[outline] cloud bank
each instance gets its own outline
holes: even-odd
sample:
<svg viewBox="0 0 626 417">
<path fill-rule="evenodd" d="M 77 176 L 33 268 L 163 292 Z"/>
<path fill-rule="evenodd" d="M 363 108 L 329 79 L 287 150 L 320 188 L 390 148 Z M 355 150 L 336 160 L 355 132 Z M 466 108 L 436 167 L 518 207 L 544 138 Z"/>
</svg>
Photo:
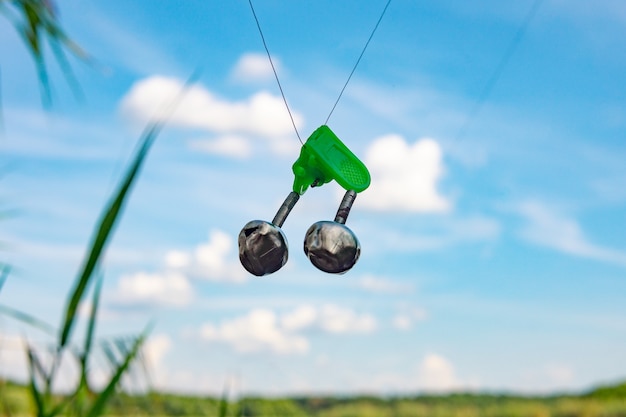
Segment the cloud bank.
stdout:
<svg viewBox="0 0 626 417">
<path fill-rule="evenodd" d="M 218 342 L 226 344 L 241 353 L 249 353 L 266 351 L 278 354 L 303 354 L 308 352 L 310 348 L 310 343 L 303 333 L 310 330 L 316 330 L 335 335 L 346 334 L 363 334 L 373 332 L 377 326 L 376 318 L 366 313 L 358 313 L 348 308 L 329 304 L 321 306 L 302 305 L 291 311 L 281 314 L 269 309 L 254 309 L 242 316 L 225 320 L 218 324 L 210 323 L 204 324 L 200 331 L 200 337 L 207 342 Z"/>
<path fill-rule="evenodd" d="M 626 252 L 594 244 L 587 238 L 579 224 L 573 219 L 542 203 L 535 201 L 524 201 L 515 210 L 527 221 L 520 232 L 520 236 L 529 242 L 568 254 L 615 264 L 626 267 Z"/>
<path fill-rule="evenodd" d="M 450 201 L 442 195 L 438 189 L 438 185 L 444 173 L 443 158 L 443 153 L 440 146 L 435 140 L 427 138 L 421 139 L 412 144 L 408 143 L 404 138 L 398 135 L 387 135 L 377 139 L 371 144 L 366 153 L 365 162 L 371 174 L 372 180 L 370 188 L 359 196 L 359 203 L 365 207 L 377 211 L 418 212 L 447 212 L 451 207 Z"/>
<path fill-rule="evenodd" d="M 186 129 L 213 134 L 213 138 L 192 141 L 190 146 L 194 149 L 236 158 L 245 158 L 250 156 L 254 138 L 261 140 L 263 145 L 275 153 L 280 154 L 293 149 L 293 127 L 282 99 L 267 92 L 260 91 L 245 99 L 239 100 L 230 100 L 222 98 L 200 85 L 194 85 L 188 88 L 178 102 L 177 100 L 184 88 L 184 82 L 176 78 L 160 76 L 151 76 L 136 82 L 122 99 L 119 107 L 122 114 L 133 122 L 142 125 L 154 120 L 167 121 L 171 125 Z M 294 121 L 299 128 L 303 123 L 303 117 L 296 111 L 292 111 Z"/>
<path fill-rule="evenodd" d="M 127 305 L 140 305 L 182 307 L 190 304 L 193 300 L 193 291 L 192 280 L 196 279 L 232 283 L 243 283 L 248 279 L 237 258 L 237 249 L 233 238 L 228 234 L 220 230 L 211 230 L 207 242 L 201 243 L 191 250 L 172 250 L 166 253 L 163 267 L 159 272 L 150 273 L 142 271 L 121 276 L 114 291 L 113 298 L 117 303 Z"/>
<path fill-rule="evenodd" d="M 271 65 L 268 59 L 267 55 L 258 53 L 245 53 L 238 60 L 232 72 L 232 76 L 235 80 L 243 82 L 259 82 L 272 81 L 274 77 Z M 281 73 L 281 63 L 276 57 L 272 57 L 272 61 L 277 72 Z"/>
</svg>

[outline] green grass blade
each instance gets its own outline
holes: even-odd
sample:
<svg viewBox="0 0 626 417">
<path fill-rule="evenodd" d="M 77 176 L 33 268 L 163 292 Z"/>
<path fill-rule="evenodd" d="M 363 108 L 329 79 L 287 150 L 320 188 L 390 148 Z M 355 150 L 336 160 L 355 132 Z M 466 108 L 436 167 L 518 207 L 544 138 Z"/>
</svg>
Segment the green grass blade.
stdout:
<svg viewBox="0 0 626 417">
<path fill-rule="evenodd" d="M 45 10 L 43 3 L 39 3 L 30 1 L 21 1 L 24 16 L 27 20 L 27 26 L 23 28 L 24 33 L 23 34 L 32 52 L 36 56 L 41 57 L 42 53 L 39 35 L 39 30 L 42 25 L 42 17 Z"/>
<path fill-rule="evenodd" d="M 94 417 L 102 415 L 106 403 L 114 392 L 122 377 L 127 371 L 146 339 L 149 330 L 146 330 L 136 339 L 127 355 L 126 355 L 124 359 L 118 366 L 111 379 L 103 391 L 100 392 L 94 403 L 89 411 L 86 415 L 86 417 Z"/>
<path fill-rule="evenodd" d="M 0 264 L 0 293 L 8 277 L 11 269 L 9 265 L 4 264 Z"/>
<path fill-rule="evenodd" d="M 52 417 L 56 415 L 62 414 L 64 410 L 68 405 L 67 401 L 62 401 L 62 402 L 58 404 L 49 412 L 48 411 L 47 417 Z"/>
<path fill-rule="evenodd" d="M 123 210 L 126 199 L 148 152 L 155 139 L 163 127 L 165 122 L 150 122 L 140 139 L 138 149 L 119 186 L 105 209 L 96 229 L 82 267 L 75 282 L 75 286 L 67 305 L 60 335 L 59 349 L 63 349 L 67 343 L 76 317 L 78 306 L 88 286 L 102 254 L 111 236 L 117 221 Z M 197 76 L 199 72 L 195 72 L 188 80 L 177 97 L 170 103 L 169 114 L 173 111 Z"/>
<path fill-rule="evenodd" d="M 52 104 L 52 94 L 48 74 L 43 56 L 37 55 L 33 51 L 33 57 L 39 81 L 41 101 L 44 108 L 50 108 Z"/>
<path fill-rule="evenodd" d="M 100 296 L 103 280 L 101 276 L 96 282 L 96 286 L 94 290 L 92 302 L 92 307 L 90 313 L 87 332 L 85 342 L 83 353 L 85 362 L 91 350 L 93 344 L 93 340 L 95 332 L 95 328 L 97 313 L 99 305 Z"/>
<path fill-rule="evenodd" d="M 80 271 L 66 308 L 58 347 L 62 349 L 67 343 L 75 321 L 78 307 L 88 286 L 102 254 L 115 227 L 117 221 L 123 210 L 126 199 L 152 143 L 162 127 L 161 123 L 153 123 L 140 140 L 140 147 L 117 190 L 106 208 L 101 219 L 98 224 L 83 265 Z"/>
<path fill-rule="evenodd" d="M 82 353 L 80 357 L 81 377 L 81 385 L 84 384 L 88 389 L 87 370 L 89 357 L 92 349 L 95 330 L 96 318 L 98 309 L 103 279 L 101 275 L 96 283 L 93 295 L 91 308 L 85 342 Z"/>
<path fill-rule="evenodd" d="M 40 31 L 43 27 L 48 11 L 44 2 L 28 1 L 21 1 L 22 8 L 21 12 L 26 21 L 24 27 L 20 31 L 34 59 L 40 82 L 42 102 L 46 107 L 51 105 L 52 100 L 50 86 L 40 39 Z"/>
<path fill-rule="evenodd" d="M 104 354 L 112 370 L 117 368 L 118 366 L 118 362 L 116 358 L 115 354 L 108 341 L 102 341 L 101 343 L 101 347 Z"/>
<path fill-rule="evenodd" d="M 49 334 L 54 335 L 56 334 L 56 329 L 51 325 L 26 313 L 17 310 L 7 306 L 0 305 L 0 314 L 10 317 L 14 319 L 22 322 L 40 330 Z"/>
<path fill-rule="evenodd" d="M 30 344 L 26 345 L 28 359 L 29 381 L 29 390 L 30 392 L 36 407 L 38 417 L 52 417 L 61 413 L 67 405 L 67 401 L 62 401 L 48 411 L 45 411 L 52 406 L 50 392 L 48 391 L 41 392 L 37 384 L 37 374 L 48 384 L 50 380 L 50 375 L 46 371 L 35 351 Z"/>
<path fill-rule="evenodd" d="M 33 56 L 38 74 L 42 103 L 47 107 L 51 105 L 51 92 L 43 49 L 42 38 L 47 37 L 51 43 L 58 41 L 75 53 L 79 58 L 83 55 L 77 54 L 78 48 L 63 33 L 59 25 L 50 1 L 40 0 L 19 0 L 11 2 L 0 0 L 0 12 L 8 18 L 21 36 L 27 48 Z M 20 18 L 13 16 L 12 11 L 16 13 Z M 10 9 L 5 6 L 7 4 L 12 5 Z M 63 62 L 59 61 L 60 65 L 64 66 Z"/>
<path fill-rule="evenodd" d="M 45 417 L 45 404 L 44 399 L 37 385 L 37 372 L 41 373 L 44 372 L 40 362 L 29 343 L 26 347 L 28 360 L 29 382 L 29 389 L 36 407 L 38 417 Z"/>
<path fill-rule="evenodd" d="M 55 37 L 54 32 L 51 32 L 49 43 L 52 50 L 61 69 L 65 79 L 77 100 L 84 100 L 84 94 L 77 80 L 73 70 L 58 39 Z"/>
<path fill-rule="evenodd" d="M 129 338 L 128 336 L 125 336 L 114 339 L 113 344 L 117 349 L 118 353 L 119 352 L 120 356 L 124 357 L 128 354 L 130 350 L 127 346 L 127 342 Z"/>
</svg>

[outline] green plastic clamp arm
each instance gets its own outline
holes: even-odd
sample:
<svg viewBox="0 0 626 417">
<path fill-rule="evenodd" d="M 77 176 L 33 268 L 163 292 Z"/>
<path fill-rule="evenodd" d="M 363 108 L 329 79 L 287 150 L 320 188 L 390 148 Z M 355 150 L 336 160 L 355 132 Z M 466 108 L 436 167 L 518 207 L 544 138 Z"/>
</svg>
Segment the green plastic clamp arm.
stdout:
<svg viewBox="0 0 626 417">
<path fill-rule="evenodd" d="M 370 186 L 370 174 L 366 167 L 340 140 L 328 126 L 322 125 L 313 132 L 301 149 L 300 155 L 292 167 L 295 177 L 292 191 L 302 195 L 309 186 L 320 186 L 334 180 L 345 189 L 361 192 Z"/>
</svg>

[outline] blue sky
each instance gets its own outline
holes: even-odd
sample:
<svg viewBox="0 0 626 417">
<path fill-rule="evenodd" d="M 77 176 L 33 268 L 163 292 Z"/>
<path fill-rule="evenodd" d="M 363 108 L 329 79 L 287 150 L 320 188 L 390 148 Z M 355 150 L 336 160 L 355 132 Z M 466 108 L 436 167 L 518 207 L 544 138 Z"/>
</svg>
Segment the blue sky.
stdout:
<svg viewBox="0 0 626 417">
<path fill-rule="evenodd" d="M 486 99 L 474 113 L 486 86 L 517 34 L 533 2 L 475 2 L 394 0 L 328 125 L 368 165 L 373 185 L 358 196 L 347 224 L 361 240 L 362 256 L 353 269 L 343 276 L 324 275 L 305 259 L 301 242 L 310 223 L 333 218 L 343 192 L 335 183 L 305 192 L 283 227 L 290 244 L 290 262 L 276 274 L 260 278 L 246 274 L 237 258 L 236 237 L 243 224 L 254 219 L 270 220 L 292 187 L 291 165 L 300 151 L 247 2 L 58 2 L 61 20 L 69 34 L 96 59 L 97 65 L 71 61 L 85 98 L 76 100 L 50 55 L 53 107 L 42 107 L 33 62 L 8 21 L 0 21 L 4 131 L 1 156 L 0 203 L 18 215 L 0 220 L 1 259 L 15 267 L 0 296 L 3 303 L 56 323 L 100 211 L 121 175 L 143 126 L 199 67 L 202 73 L 153 147 L 103 264 L 105 279 L 99 335 L 138 334 L 151 319 L 156 323 L 147 350 L 156 387 L 186 392 L 219 392 L 228 380 L 237 392 L 276 394 L 303 392 L 386 393 L 468 389 L 543 392 L 583 389 L 625 378 L 626 206 L 626 59 L 623 54 L 626 8 L 620 1 L 602 0 L 590 7 L 583 1 L 544 0 Z M 254 4 L 300 133 L 305 138 L 325 120 L 385 3 L 351 1 L 283 2 L 259 0 Z M 2 373 L 19 377 L 24 371 L 18 340 L 25 331 L 37 342 L 46 339 L 4 318 L 0 323 Z"/>
</svg>

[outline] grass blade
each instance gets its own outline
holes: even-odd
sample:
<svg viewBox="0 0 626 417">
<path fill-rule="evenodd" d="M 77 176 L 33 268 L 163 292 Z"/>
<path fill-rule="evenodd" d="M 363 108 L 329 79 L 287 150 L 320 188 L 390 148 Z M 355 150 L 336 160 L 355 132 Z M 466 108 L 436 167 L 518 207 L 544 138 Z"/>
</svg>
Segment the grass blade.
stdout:
<svg viewBox="0 0 626 417">
<path fill-rule="evenodd" d="M 66 401 L 63 401 L 57 405 L 48 413 L 46 417 L 52 417 L 56 415 L 61 414 L 63 411 L 67 406 L 68 405 Z"/>
<path fill-rule="evenodd" d="M 52 405 L 49 387 L 49 383 L 51 374 L 48 374 L 32 346 L 28 342 L 26 346 L 28 358 L 29 380 L 29 389 L 37 410 L 37 417 L 52 417 L 61 413 L 67 405 L 67 401 L 61 401 L 48 412 L 45 411 Z M 42 393 L 37 384 L 37 375 L 46 382 L 47 389 Z M 51 373 L 55 372 L 54 369 Z"/>
<path fill-rule="evenodd" d="M 9 275 L 11 269 L 9 265 L 1 264 L 0 265 L 0 291 L 2 290 L 3 286 L 7 279 Z"/>
<path fill-rule="evenodd" d="M 42 101 L 45 106 L 49 106 L 52 100 L 50 87 L 40 37 L 40 29 L 44 28 L 44 23 L 47 18 L 49 11 L 44 2 L 30 1 L 21 1 L 23 15 L 26 21 L 21 33 L 26 43 L 34 58 L 40 82 Z"/>
<path fill-rule="evenodd" d="M 81 377 L 81 385 L 79 385 L 79 390 L 83 383 L 88 390 L 89 386 L 87 378 L 87 367 L 90 354 L 93 344 L 93 340 L 95 332 L 96 317 L 99 305 L 100 295 L 102 286 L 103 278 L 100 276 L 96 283 L 93 295 L 91 308 L 85 342 L 82 353 L 80 357 Z"/>
<path fill-rule="evenodd" d="M 106 207 L 96 228 L 88 251 L 81 269 L 76 280 L 74 289 L 67 305 L 60 335 L 59 349 L 63 349 L 67 343 L 75 320 L 78 306 L 88 286 L 102 254 L 115 227 L 117 221 L 123 210 L 126 200 L 151 146 L 166 122 L 164 121 L 150 123 L 140 138 L 138 149 L 117 190 Z M 198 72 L 195 72 L 187 81 L 176 98 L 169 105 L 169 115 L 185 94 L 190 86 L 197 78 Z"/>
<path fill-rule="evenodd" d="M 117 349 L 121 357 L 125 357 L 129 353 L 130 349 L 126 346 L 129 344 L 132 345 L 132 338 L 131 338 L 127 336 L 123 336 L 113 340 L 113 344 Z"/>
<path fill-rule="evenodd" d="M 84 98 L 83 92 L 78 82 L 70 64 L 60 43 L 55 32 L 50 31 L 51 38 L 49 42 L 51 48 L 61 69 L 63 74 L 75 97 L 79 100 L 83 100 Z"/>
<path fill-rule="evenodd" d="M 123 360 L 118 366 L 111 379 L 103 391 L 101 391 L 86 416 L 87 417 L 94 417 L 99 416 L 103 413 L 106 403 L 114 392 L 123 375 L 128 369 L 131 363 L 134 359 L 145 341 L 149 330 L 146 330 L 136 339 L 128 353 Z"/>
<path fill-rule="evenodd" d="M 96 283 L 96 286 L 94 290 L 92 302 L 92 307 L 90 313 L 87 332 L 85 342 L 83 353 L 85 362 L 91 350 L 93 343 L 93 336 L 94 338 L 96 320 L 100 297 L 103 280 L 101 276 Z"/>
<path fill-rule="evenodd" d="M 45 417 L 45 403 L 42 395 L 37 385 L 37 372 L 42 373 L 45 379 L 45 373 L 39 360 L 31 346 L 27 343 L 26 347 L 28 360 L 29 380 L 29 388 L 37 410 L 37 417 Z"/>
<path fill-rule="evenodd" d="M 5 315 L 29 325 L 47 333 L 52 335 L 56 335 L 56 329 L 51 325 L 26 313 L 19 311 L 7 306 L 0 305 L 0 314 Z"/>
<path fill-rule="evenodd" d="M 66 36 L 60 25 L 51 0 L 19 0 L 10 2 L 21 19 L 11 19 L 10 11 L 5 6 L 5 1 L 0 1 L 0 11 L 7 15 L 21 36 L 27 48 L 32 54 L 37 69 L 41 93 L 42 103 L 47 107 L 51 105 L 52 99 L 50 84 L 44 54 L 44 40 L 47 39 L 68 83 L 77 97 L 81 97 L 80 88 L 62 49 L 67 49 L 80 59 L 87 60 L 88 56 L 76 43 Z"/>
<path fill-rule="evenodd" d="M 117 221 L 124 207 L 126 199 L 152 143 L 162 127 L 161 123 L 153 123 L 140 140 L 140 146 L 119 187 L 113 196 L 105 210 L 101 219 L 98 224 L 83 265 L 78 275 L 75 286 L 69 299 L 66 309 L 60 336 L 59 346 L 60 350 L 67 344 L 77 313 L 77 309 L 88 286 L 102 254 L 115 227 Z"/>
<path fill-rule="evenodd" d="M 107 341 L 102 341 L 101 346 L 103 352 L 105 356 L 111 369 L 115 369 L 119 366 L 114 352 L 112 348 L 111 349 L 112 344 L 111 344 Z"/>
</svg>

